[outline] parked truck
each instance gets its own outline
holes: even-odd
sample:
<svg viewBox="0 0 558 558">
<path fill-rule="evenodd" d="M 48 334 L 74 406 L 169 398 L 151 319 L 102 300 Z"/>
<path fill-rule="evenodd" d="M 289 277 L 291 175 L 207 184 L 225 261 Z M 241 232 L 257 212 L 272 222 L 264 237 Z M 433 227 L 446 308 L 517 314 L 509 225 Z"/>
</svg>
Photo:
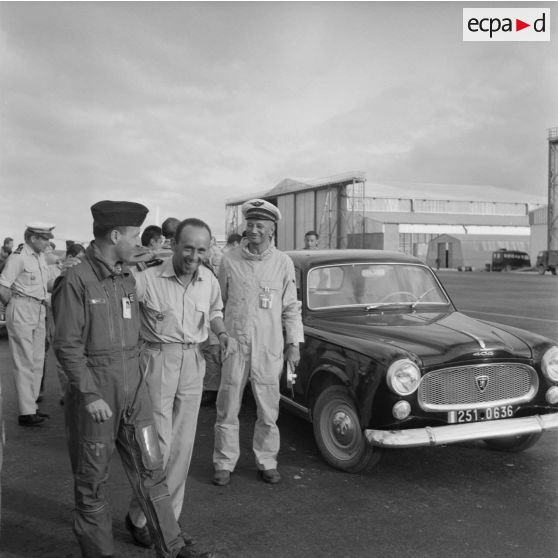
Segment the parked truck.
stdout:
<svg viewBox="0 0 558 558">
<path fill-rule="evenodd" d="M 537 257 L 536 266 L 539 274 L 543 275 L 546 271 L 550 271 L 554 275 L 556 275 L 558 266 L 558 250 L 543 250 L 538 253 Z"/>
</svg>

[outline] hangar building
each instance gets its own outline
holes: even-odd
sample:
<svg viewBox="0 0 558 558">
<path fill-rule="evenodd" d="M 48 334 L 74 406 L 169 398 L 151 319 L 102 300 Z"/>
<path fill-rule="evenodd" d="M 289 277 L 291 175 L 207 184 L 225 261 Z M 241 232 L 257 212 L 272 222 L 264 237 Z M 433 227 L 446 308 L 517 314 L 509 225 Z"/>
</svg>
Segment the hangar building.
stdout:
<svg viewBox="0 0 558 558">
<path fill-rule="evenodd" d="M 367 248 L 393 250 L 415 255 L 433 267 L 439 257 L 441 267 L 484 267 L 491 259 L 491 252 L 503 248 L 529 251 L 530 230 L 529 225 L 529 204 L 519 201 L 518 194 L 487 186 L 463 186 L 453 185 L 368 182 L 364 172 L 356 171 L 314 180 L 285 179 L 272 189 L 226 200 L 226 234 L 243 232 L 244 228 L 241 212 L 241 204 L 254 197 L 265 199 L 279 208 L 283 217 L 277 227 L 276 242 L 281 251 L 302 248 L 305 231 L 314 230 L 320 234 L 320 248 Z"/>
</svg>

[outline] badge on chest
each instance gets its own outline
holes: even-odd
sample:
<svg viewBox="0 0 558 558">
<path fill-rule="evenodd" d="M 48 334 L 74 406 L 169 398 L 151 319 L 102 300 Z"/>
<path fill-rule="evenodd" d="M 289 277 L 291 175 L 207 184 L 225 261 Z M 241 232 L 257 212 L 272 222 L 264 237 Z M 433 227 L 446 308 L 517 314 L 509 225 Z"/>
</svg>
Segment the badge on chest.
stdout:
<svg viewBox="0 0 558 558">
<path fill-rule="evenodd" d="M 131 319 L 132 317 L 132 305 L 130 299 L 127 297 L 123 297 L 122 300 L 122 317 L 125 319 Z"/>
</svg>

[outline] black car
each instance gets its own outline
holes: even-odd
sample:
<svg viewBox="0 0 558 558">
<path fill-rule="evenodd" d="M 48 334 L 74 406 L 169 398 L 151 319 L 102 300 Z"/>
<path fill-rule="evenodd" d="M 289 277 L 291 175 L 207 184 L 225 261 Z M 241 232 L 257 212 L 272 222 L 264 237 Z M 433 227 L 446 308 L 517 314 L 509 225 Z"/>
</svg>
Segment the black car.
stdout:
<svg viewBox="0 0 558 558">
<path fill-rule="evenodd" d="M 281 400 L 285 407 L 312 421 L 315 439 L 323 458 L 331 465 L 347 472 L 359 472 L 377 463 L 382 448 L 429 446 L 483 439 L 490 448 L 519 452 L 535 443 L 543 431 L 558 428 L 558 346 L 554 341 L 524 330 L 474 319 L 457 311 L 434 272 L 418 259 L 399 253 L 369 250 L 288 251 L 295 265 L 305 333 L 300 362 L 295 371 L 285 370 L 281 383 Z"/>
</svg>

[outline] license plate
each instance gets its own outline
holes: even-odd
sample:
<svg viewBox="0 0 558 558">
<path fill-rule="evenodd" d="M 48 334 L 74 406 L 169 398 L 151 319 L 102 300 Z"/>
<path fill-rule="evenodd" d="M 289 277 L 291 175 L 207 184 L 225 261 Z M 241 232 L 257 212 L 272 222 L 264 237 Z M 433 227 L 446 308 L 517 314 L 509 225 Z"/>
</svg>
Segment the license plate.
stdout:
<svg viewBox="0 0 558 558">
<path fill-rule="evenodd" d="M 474 409 L 451 411 L 448 414 L 448 423 L 464 423 L 486 421 L 504 419 L 513 417 L 516 409 L 513 405 L 504 405 L 502 406 L 497 406 L 480 409 Z"/>
</svg>

